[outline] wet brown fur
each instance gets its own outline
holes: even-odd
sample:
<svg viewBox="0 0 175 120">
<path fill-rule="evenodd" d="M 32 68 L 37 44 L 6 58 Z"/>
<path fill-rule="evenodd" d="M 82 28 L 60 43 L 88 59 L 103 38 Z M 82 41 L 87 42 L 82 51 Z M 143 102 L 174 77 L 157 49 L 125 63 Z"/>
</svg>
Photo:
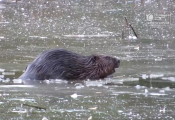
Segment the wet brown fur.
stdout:
<svg viewBox="0 0 175 120">
<path fill-rule="evenodd" d="M 115 68 L 119 68 L 120 61 L 117 59 L 113 57 L 100 55 L 95 55 L 85 56 L 77 54 L 73 52 L 62 49 L 56 49 L 52 50 L 46 51 L 42 53 L 30 64 L 28 66 L 25 71 L 19 78 L 24 80 L 28 80 L 28 79 L 32 80 L 36 80 L 55 79 L 74 80 L 80 80 L 89 79 L 93 80 L 106 78 L 108 76 L 114 73 L 115 72 Z"/>
</svg>

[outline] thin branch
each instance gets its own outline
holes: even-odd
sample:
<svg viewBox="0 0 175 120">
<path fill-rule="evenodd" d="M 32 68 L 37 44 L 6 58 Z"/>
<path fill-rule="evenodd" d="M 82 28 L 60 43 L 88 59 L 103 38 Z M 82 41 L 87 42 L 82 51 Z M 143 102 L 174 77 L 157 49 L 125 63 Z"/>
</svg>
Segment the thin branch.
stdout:
<svg viewBox="0 0 175 120">
<path fill-rule="evenodd" d="M 35 108 L 39 109 L 43 109 L 46 110 L 46 108 L 34 105 L 25 104 L 25 103 L 22 105 Z"/>
<path fill-rule="evenodd" d="M 136 32 L 130 23 L 129 25 L 133 32 L 136 37 L 138 38 L 138 36 Z"/>
</svg>

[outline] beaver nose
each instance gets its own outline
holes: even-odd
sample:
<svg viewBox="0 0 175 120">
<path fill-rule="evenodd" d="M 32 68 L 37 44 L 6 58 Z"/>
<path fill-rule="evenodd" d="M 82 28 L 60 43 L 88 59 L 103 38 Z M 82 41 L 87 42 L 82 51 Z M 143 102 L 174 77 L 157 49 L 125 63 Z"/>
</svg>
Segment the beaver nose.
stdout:
<svg viewBox="0 0 175 120">
<path fill-rule="evenodd" d="M 116 61 L 120 64 L 120 60 Z"/>
<path fill-rule="evenodd" d="M 120 65 L 120 60 L 116 59 L 115 60 L 115 68 L 118 68 Z"/>
</svg>

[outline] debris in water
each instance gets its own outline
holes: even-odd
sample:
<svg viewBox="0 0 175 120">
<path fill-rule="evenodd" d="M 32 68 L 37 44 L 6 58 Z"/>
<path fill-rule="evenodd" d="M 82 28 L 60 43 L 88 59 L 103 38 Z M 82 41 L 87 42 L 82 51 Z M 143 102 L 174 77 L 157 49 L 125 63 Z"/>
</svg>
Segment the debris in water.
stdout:
<svg viewBox="0 0 175 120">
<path fill-rule="evenodd" d="M 125 20 L 124 25 L 124 27 L 122 31 L 122 39 L 126 38 L 125 37 L 126 26 L 127 28 L 129 26 L 133 32 L 134 34 L 135 35 L 130 35 L 129 34 L 128 39 L 134 40 L 138 39 L 138 36 L 132 25 L 129 23 L 126 17 L 124 17 L 124 22 Z"/>
<path fill-rule="evenodd" d="M 166 109 L 165 111 L 166 107 L 165 105 L 164 108 L 161 110 L 159 111 L 165 113 Z"/>
<path fill-rule="evenodd" d="M 75 99 L 79 96 L 75 93 L 70 96 Z"/>
<path fill-rule="evenodd" d="M 138 36 L 131 24 L 129 24 L 129 25 L 133 32 L 136 38 L 138 38 Z"/>
<path fill-rule="evenodd" d="M 46 108 L 34 105 L 24 104 L 26 103 L 22 104 L 25 106 L 32 107 L 37 109 L 41 109 L 46 110 Z"/>
<path fill-rule="evenodd" d="M 49 120 L 45 117 L 43 117 L 42 120 Z"/>
<path fill-rule="evenodd" d="M 97 108 L 98 107 L 95 107 L 91 108 L 88 109 L 92 110 L 96 110 Z"/>
<path fill-rule="evenodd" d="M 147 88 L 146 90 L 145 88 L 145 94 L 149 93 L 148 92 Z"/>
<path fill-rule="evenodd" d="M 92 120 L 92 116 L 91 115 L 88 119 L 88 120 Z"/>
<path fill-rule="evenodd" d="M 137 46 L 133 48 L 136 50 L 139 50 L 139 46 Z"/>
</svg>

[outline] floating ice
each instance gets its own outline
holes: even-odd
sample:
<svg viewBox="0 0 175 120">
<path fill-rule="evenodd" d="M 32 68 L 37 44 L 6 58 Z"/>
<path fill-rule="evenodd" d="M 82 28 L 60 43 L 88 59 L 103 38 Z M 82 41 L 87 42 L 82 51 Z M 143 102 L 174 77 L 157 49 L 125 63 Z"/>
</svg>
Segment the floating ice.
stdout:
<svg viewBox="0 0 175 120">
<path fill-rule="evenodd" d="M 49 120 L 45 117 L 43 117 L 42 120 Z"/>
<path fill-rule="evenodd" d="M 163 74 L 150 74 L 150 78 L 154 78 L 163 77 L 165 75 Z"/>
<path fill-rule="evenodd" d="M 22 79 L 13 79 L 13 82 L 16 83 L 23 83 Z"/>
<path fill-rule="evenodd" d="M 27 110 L 14 110 L 11 112 L 18 113 L 27 113 Z"/>
<path fill-rule="evenodd" d="M 15 75 L 15 72 L 2 72 L 2 75 Z"/>
<path fill-rule="evenodd" d="M 148 92 L 147 88 L 146 90 L 145 88 L 145 94 L 149 93 Z"/>
<path fill-rule="evenodd" d="M 165 105 L 163 109 L 160 109 L 160 113 L 161 112 L 165 113 L 166 109 L 165 111 L 166 107 Z"/>
<path fill-rule="evenodd" d="M 162 93 L 165 93 L 165 90 L 161 90 L 158 92 Z"/>
<path fill-rule="evenodd" d="M 138 89 L 145 88 L 145 86 L 136 85 L 135 88 Z"/>
<path fill-rule="evenodd" d="M 0 39 L 4 39 L 4 36 L 0 36 Z"/>
<path fill-rule="evenodd" d="M 4 104 L 4 102 L 0 102 L 0 104 Z"/>
<path fill-rule="evenodd" d="M 164 87 L 166 88 L 162 88 L 167 91 L 171 90 L 171 88 L 169 87 Z"/>
<path fill-rule="evenodd" d="M 44 80 L 45 83 L 50 84 L 50 81 L 48 80 Z"/>
<path fill-rule="evenodd" d="M 149 95 L 159 96 L 166 95 L 168 94 L 155 93 L 150 93 Z"/>
<path fill-rule="evenodd" d="M 139 50 L 141 48 L 139 46 L 135 46 L 134 48 L 135 50 Z"/>
<path fill-rule="evenodd" d="M 164 77 L 160 79 L 165 80 L 175 81 L 175 77 Z"/>
<path fill-rule="evenodd" d="M 82 95 L 77 95 L 77 93 L 75 93 L 70 96 L 75 99 L 79 96 L 80 96 Z"/>
<path fill-rule="evenodd" d="M 96 86 L 100 87 L 104 85 L 105 83 L 106 85 L 106 81 L 102 81 L 98 80 L 99 81 L 85 81 L 85 83 L 87 87 L 92 86 Z"/>
<path fill-rule="evenodd" d="M 0 75 L 0 78 L 4 78 L 4 75 Z"/>
<path fill-rule="evenodd" d="M 155 61 L 162 61 L 162 58 L 158 57 L 160 58 L 156 58 Z"/>
<path fill-rule="evenodd" d="M 82 85 L 78 85 L 80 86 L 77 86 L 74 88 L 79 89 L 84 88 L 84 86 Z"/>
<path fill-rule="evenodd" d="M 124 112 L 122 110 L 118 110 L 119 114 L 120 113 Z"/>
<path fill-rule="evenodd" d="M 0 22 L 0 24 L 8 24 L 10 22 Z"/>
<path fill-rule="evenodd" d="M 48 37 L 42 36 L 28 36 L 32 38 L 37 38 L 46 39 Z"/>
<path fill-rule="evenodd" d="M 93 107 L 88 109 L 92 110 L 96 110 L 98 108 L 96 107 Z"/>
<path fill-rule="evenodd" d="M 142 79 L 147 79 L 149 76 L 145 74 L 142 74 Z"/>
<path fill-rule="evenodd" d="M 4 72 L 6 70 L 1 68 L 0 67 L 0 72 Z"/>
<path fill-rule="evenodd" d="M 92 116 L 91 115 L 88 119 L 88 120 L 92 120 Z"/>
<path fill-rule="evenodd" d="M 33 99 L 27 98 L 29 99 L 25 98 L 12 98 L 7 100 L 16 101 L 24 101 L 22 102 L 26 101 L 33 102 L 36 100 L 34 99 Z"/>
<path fill-rule="evenodd" d="M 136 40 L 138 38 L 136 36 L 130 35 L 129 35 L 128 39 L 132 40 Z"/>
</svg>

